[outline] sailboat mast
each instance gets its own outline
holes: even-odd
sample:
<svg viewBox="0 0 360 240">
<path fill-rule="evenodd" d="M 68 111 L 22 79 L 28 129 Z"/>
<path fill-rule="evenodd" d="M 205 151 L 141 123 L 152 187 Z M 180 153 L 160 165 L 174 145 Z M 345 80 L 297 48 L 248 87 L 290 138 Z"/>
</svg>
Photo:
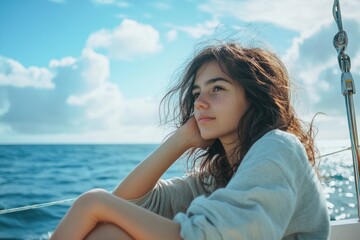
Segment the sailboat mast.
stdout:
<svg viewBox="0 0 360 240">
<path fill-rule="evenodd" d="M 351 63 L 350 58 L 345 52 L 348 42 L 348 38 L 346 33 L 343 29 L 339 0 L 334 0 L 333 11 L 333 15 L 338 27 L 338 33 L 334 36 L 333 43 L 338 53 L 338 60 L 339 66 L 341 70 L 341 83 L 342 93 L 345 97 L 345 101 L 349 130 L 351 144 L 353 163 L 355 184 L 357 200 L 358 220 L 360 223 L 360 199 L 359 172 L 360 160 L 359 145 L 356 122 L 356 117 L 353 99 L 353 96 L 356 92 L 355 85 L 351 72 L 350 74 Z"/>
</svg>

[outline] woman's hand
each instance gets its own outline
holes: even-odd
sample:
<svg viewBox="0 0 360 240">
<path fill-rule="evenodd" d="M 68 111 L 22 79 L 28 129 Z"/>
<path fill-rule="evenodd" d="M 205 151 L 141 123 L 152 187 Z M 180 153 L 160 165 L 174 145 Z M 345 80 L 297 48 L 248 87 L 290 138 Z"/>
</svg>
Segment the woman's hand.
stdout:
<svg viewBox="0 0 360 240">
<path fill-rule="evenodd" d="M 207 147 L 211 146 L 215 139 L 209 140 L 204 140 L 201 136 L 195 117 L 191 117 L 187 122 L 178 129 L 175 133 L 177 135 L 185 142 L 188 148 L 201 148 L 205 149 Z"/>
</svg>

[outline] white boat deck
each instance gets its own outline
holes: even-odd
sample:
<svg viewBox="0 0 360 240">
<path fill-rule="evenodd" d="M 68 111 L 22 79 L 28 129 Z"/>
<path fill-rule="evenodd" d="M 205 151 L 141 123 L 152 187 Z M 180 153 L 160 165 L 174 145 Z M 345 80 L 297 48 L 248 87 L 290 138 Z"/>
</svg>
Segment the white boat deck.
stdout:
<svg viewBox="0 0 360 240">
<path fill-rule="evenodd" d="M 331 221 L 331 233 L 330 240 L 360 240 L 360 223 L 358 219 L 349 219 L 347 220 Z"/>
</svg>

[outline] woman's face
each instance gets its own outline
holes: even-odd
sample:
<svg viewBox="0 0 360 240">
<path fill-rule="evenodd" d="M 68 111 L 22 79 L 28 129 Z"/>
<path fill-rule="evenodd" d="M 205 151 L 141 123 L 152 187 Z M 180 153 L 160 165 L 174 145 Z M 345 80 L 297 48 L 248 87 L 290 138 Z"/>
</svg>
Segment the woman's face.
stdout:
<svg viewBox="0 0 360 240">
<path fill-rule="evenodd" d="M 238 123 L 249 107 L 249 103 L 245 96 L 245 91 L 243 87 L 238 84 L 223 72 L 217 62 L 211 61 L 212 62 L 205 63 L 197 72 L 192 92 L 195 99 L 194 106 L 194 115 L 202 138 L 208 140 L 217 138 L 224 144 L 228 144 L 235 143 L 238 137 L 237 133 Z"/>
</svg>

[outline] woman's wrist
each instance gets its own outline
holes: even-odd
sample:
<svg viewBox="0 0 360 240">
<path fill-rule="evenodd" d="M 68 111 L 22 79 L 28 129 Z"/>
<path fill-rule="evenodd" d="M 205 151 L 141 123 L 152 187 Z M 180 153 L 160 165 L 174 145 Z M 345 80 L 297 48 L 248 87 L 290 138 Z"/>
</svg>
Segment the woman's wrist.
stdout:
<svg viewBox="0 0 360 240">
<path fill-rule="evenodd" d="M 193 147 L 188 135 L 180 128 L 175 131 L 175 132 L 169 139 L 171 142 L 172 146 L 179 148 L 179 151 L 184 152 Z"/>
</svg>

